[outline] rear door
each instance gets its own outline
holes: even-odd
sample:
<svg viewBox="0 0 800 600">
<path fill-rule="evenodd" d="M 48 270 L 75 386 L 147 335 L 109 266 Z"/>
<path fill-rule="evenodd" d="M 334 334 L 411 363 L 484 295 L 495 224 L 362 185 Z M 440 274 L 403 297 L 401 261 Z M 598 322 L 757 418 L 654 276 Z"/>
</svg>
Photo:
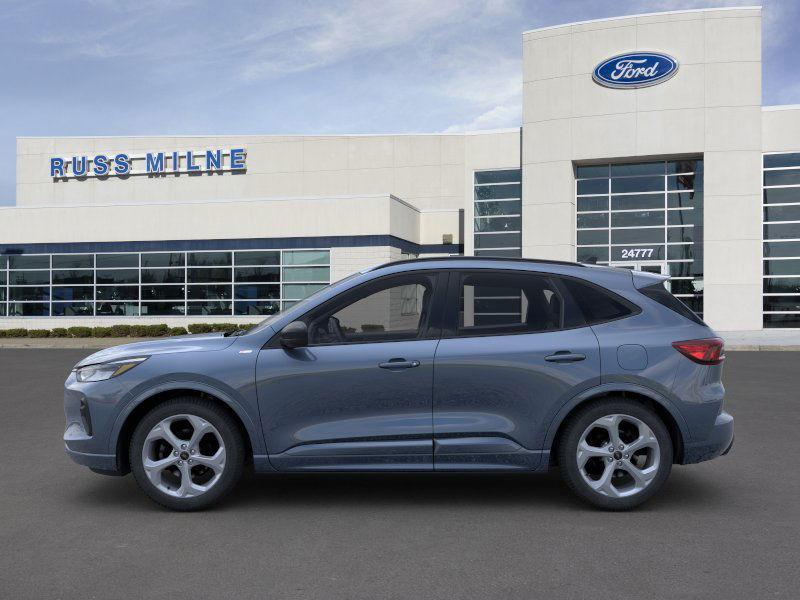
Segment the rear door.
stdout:
<svg viewBox="0 0 800 600">
<path fill-rule="evenodd" d="M 546 428 L 558 407 L 582 390 L 600 383 L 600 358 L 597 339 L 582 317 L 558 279 L 549 275 L 525 271 L 472 270 L 451 273 L 445 312 L 445 332 L 436 352 L 433 403 L 434 469 L 534 469 L 540 462 Z"/>
</svg>

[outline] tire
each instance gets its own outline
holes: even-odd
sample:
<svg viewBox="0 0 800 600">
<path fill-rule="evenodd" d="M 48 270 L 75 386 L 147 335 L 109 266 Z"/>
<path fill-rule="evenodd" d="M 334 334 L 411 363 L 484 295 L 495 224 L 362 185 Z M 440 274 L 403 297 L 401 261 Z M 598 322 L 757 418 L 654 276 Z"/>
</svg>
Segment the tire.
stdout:
<svg viewBox="0 0 800 600">
<path fill-rule="evenodd" d="M 156 503 L 176 511 L 189 511 L 205 509 L 220 501 L 237 483 L 243 472 L 245 455 L 245 444 L 239 428 L 232 417 L 213 402 L 189 396 L 176 398 L 158 405 L 148 412 L 137 425 L 132 436 L 129 451 L 131 469 L 138 486 Z"/>
<path fill-rule="evenodd" d="M 570 418 L 560 438 L 557 453 L 560 471 L 567 486 L 576 494 L 596 507 L 607 510 L 627 510 L 642 504 L 658 492 L 670 474 L 673 458 L 673 446 L 668 430 L 657 414 L 644 404 L 632 400 L 611 397 L 591 402 Z M 617 437 L 612 439 L 613 430 L 617 430 Z"/>
</svg>

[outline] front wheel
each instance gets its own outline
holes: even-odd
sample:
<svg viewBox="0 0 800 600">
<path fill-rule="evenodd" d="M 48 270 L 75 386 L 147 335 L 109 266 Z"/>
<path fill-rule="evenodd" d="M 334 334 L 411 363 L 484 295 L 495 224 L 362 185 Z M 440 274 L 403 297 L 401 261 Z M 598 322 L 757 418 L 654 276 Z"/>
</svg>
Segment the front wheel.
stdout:
<svg viewBox="0 0 800 600">
<path fill-rule="evenodd" d="M 669 476 L 673 458 L 673 449 L 670 435 L 658 415 L 645 405 L 630 400 L 609 398 L 592 402 L 575 415 L 568 423 L 561 437 L 558 452 L 559 467 L 566 483 L 576 494 L 598 507 L 611 510 L 626 510 L 643 503 L 657 492 Z"/>
<path fill-rule="evenodd" d="M 130 446 L 131 469 L 140 488 L 154 501 L 170 509 L 183 511 L 203 509 L 217 502 L 235 486 L 243 471 L 244 447 L 242 436 L 234 420 L 223 410 L 212 402 L 191 397 L 172 399 L 157 406 L 145 415 L 134 431 Z"/>
</svg>

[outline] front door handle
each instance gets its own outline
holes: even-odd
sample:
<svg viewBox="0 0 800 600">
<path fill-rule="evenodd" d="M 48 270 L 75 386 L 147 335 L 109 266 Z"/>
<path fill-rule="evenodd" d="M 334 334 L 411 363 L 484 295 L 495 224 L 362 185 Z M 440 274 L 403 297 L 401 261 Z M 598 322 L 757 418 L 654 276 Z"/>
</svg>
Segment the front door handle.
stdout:
<svg viewBox="0 0 800 600">
<path fill-rule="evenodd" d="M 576 362 L 581 361 L 586 359 L 586 355 L 578 353 L 573 353 L 569 351 L 559 351 L 554 354 L 545 357 L 545 360 L 549 362 L 563 363 Z"/>
<path fill-rule="evenodd" d="M 381 362 L 378 366 L 383 369 L 396 370 L 400 370 L 412 368 L 420 366 L 420 362 L 416 360 L 411 360 L 411 361 L 401 358 L 393 358 L 386 362 Z"/>
</svg>

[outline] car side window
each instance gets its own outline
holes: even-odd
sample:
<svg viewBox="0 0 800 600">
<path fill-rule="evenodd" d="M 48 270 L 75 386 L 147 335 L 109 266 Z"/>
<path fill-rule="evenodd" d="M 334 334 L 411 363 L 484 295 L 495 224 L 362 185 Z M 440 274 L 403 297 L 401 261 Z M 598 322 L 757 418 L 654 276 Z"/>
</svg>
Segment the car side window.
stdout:
<svg viewBox="0 0 800 600">
<path fill-rule="evenodd" d="M 456 335 L 461 336 L 496 335 L 552 331 L 562 329 L 564 321 L 564 301 L 559 289 L 550 278 L 539 274 L 515 272 L 488 272 L 461 273 L 458 287 L 459 303 L 457 328 Z"/>
<path fill-rule="evenodd" d="M 320 313 L 312 317 L 309 326 L 309 343 L 313 345 L 380 342 L 418 339 L 425 336 L 435 283 L 435 274 L 413 274 L 385 278 L 365 284 L 347 296 L 344 300 L 327 307 Z"/>
<path fill-rule="evenodd" d="M 570 278 L 562 278 L 562 283 L 572 297 L 582 313 L 587 325 L 597 324 L 622 318 L 637 312 L 638 308 L 615 294 L 588 282 Z"/>
</svg>

